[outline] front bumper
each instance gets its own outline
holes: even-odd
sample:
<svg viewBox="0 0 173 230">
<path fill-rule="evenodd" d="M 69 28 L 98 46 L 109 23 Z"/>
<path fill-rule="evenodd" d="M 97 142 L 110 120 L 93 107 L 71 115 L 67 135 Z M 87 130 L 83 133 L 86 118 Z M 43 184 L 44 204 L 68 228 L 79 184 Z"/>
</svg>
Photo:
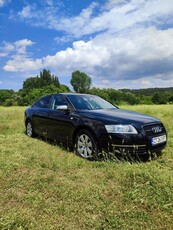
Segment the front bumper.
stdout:
<svg viewBox="0 0 173 230">
<path fill-rule="evenodd" d="M 160 143 L 156 145 L 152 146 L 152 140 L 153 136 L 149 136 L 143 135 L 142 133 L 140 134 L 135 135 L 111 134 L 106 134 L 101 137 L 99 143 L 100 141 L 99 145 L 103 151 L 109 152 L 114 154 L 116 156 L 120 156 L 118 155 L 124 156 L 139 157 L 148 156 L 154 153 L 160 153 L 166 146 L 166 142 Z M 166 136 L 166 133 L 161 134 Z"/>
</svg>

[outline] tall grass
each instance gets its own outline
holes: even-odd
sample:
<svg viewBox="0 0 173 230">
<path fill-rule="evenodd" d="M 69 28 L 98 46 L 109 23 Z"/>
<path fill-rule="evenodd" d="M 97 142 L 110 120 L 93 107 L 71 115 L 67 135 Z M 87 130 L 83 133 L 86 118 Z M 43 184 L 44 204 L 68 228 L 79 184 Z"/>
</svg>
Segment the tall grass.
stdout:
<svg viewBox="0 0 173 230">
<path fill-rule="evenodd" d="M 84 160 L 71 153 L 38 138 L 36 139 L 29 138 L 25 135 L 25 131 L 23 118 L 24 108 L 18 107 L 4 108 L 0 106 L 0 217 L 0 229 L 46 229 L 44 230 L 53 229 L 173 229 L 172 216 L 173 218 L 173 151 L 173 106 L 169 105 L 159 106 L 145 106 L 124 106 L 123 108 L 148 114 L 155 116 L 161 119 L 165 125 L 168 131 L 168 144 L 161 157 L 146 163 L 136 163 L 107 161 L 95 162 Z"/>
</svg>

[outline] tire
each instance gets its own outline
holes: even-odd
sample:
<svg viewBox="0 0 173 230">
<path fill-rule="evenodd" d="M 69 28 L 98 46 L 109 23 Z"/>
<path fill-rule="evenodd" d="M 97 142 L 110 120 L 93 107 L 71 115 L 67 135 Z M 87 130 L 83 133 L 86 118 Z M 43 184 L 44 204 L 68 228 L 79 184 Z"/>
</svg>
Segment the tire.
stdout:
<svg viewBox="0 0 173 230">
<path fill-rule="evenodd" d="M 29 119 L 26 123 L 26 135 L 30 137 L 35 137 L 36 135 L 34 131 L 34 129 L 31 121 Z"/>
<path fill-rule="evenodd" d="M 79 131 L 76 137 L 75 142 L 75 151 L 77 155 L 83 158 L 88 159 L 92 159 L 97 156 L 98 150 L 97 143 L 93 135 L 87 130 L 83 130 Z"/>
</svg>

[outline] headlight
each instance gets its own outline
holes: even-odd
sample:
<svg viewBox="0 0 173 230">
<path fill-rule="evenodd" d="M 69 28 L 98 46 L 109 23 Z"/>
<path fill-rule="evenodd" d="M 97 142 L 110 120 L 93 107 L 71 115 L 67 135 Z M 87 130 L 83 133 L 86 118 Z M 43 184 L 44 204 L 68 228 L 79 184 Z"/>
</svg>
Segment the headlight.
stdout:
<svg viewBox="0 0 173 230">
<path fill-rule="evenodd" d="M 139 132 L 131 125 L 105 125 L 105 127 L 108 133 L 115 133 L 130 134 L 136 134 Z"/>
</svg>

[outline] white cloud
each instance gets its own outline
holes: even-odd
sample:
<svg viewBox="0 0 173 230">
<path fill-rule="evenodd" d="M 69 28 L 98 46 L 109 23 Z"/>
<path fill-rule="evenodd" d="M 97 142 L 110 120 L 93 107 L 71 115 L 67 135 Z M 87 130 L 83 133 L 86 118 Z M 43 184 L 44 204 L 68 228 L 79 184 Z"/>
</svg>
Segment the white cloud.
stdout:
<svg viewBox="0 0 173 230">
<path fill-rule="evenodd" d="M 34 60 L 32 59 L 26 58 L 25 56 L 19 55 L 17 56 L 16 56 L 11 60 L 9 60 L 3 68 L 5 71 L 14 72 L 30 72 L 34 70 L 38 70 L 38 69 L 42 68 L 42 61 L 39 59 Z"/>
<path fill-rule="evenodd" d="M 17 53 L 21 53 L 22 54 L 26 53 L 26 50 L 28 46 L 33 46 L 31 45 L 36 44 L 30 40 L 26 39 L 22 39 L 22 40 L 17 41 L 14 43 Z"/>
<path fill-rule="evenodd" d="M 36 70 L 42 68 L 47 68 L 52 70 L 62 76 L 70 76 L 73 71 L 77 69 L 85 72 L 91 76 L 92 74 L 94 82 L 97 84 L 109 82 L 111 86 L 117 86 L 116 82 L 131 81 L 135 81 L 141 79 L 141 85 L 145 86 L 147 81 L 150 81 L 151 77 L 154 79 L 158 79 L 158 82 L 165 81 L 171 79 L 173 75 L 173 69 L 172 65 L 173 57 L 173 29 L 163 30 L 159 30 L 155 27 L 151 27 L 146 29 L 138 29 L 128 32 L 128 34 L 112 35 L 105 33 L 96 37 L 92 40 L 87 42 L 79 41 L 74 42 L 72 48 L 68 48 L 65 50 L 57 52 L 55 55 L 48 55 L 40 59 L 30 59 L 22 56 L 23 48 L 13 59 L 8 61 L 4 68 L 7 71 L 23 71 Z M 27 40 L 23 40 L 14 43 L 15 47 L 26 47 L 33 44 L 33 42 Z"/>
<path fill-rule="evenodd" d="M 152 81 L 147 80 L 143 79 L 145 80 L 141 80 L 141 84 L 142 88 L 151 88 L 153 86 Z"/>
<path fill-rule="evenodd" d="M 23 7 L 22 11 L 18 13 L 19 16 L 24 19 L 27 18 L 32 18 L 33 17 L 32 14 L 31 10 L 32 12 L 31 6 L 27 5 L 29 6 Z"/>
<path fill-rule="evenodd" d="M 159 73 L 164 73 L 166 74 L 173 70 L 172 66 L 173 54 L 173 29 L 163 31 L 159 30 L 154 27 L 151 27 L 147 29 L 136 29 L 123 36 L 122 35 L 118 36 L 105 34 L 100 35 L 91 41 L 87 42 L 82 41 L 74 42 L 73 47 L 56 53 L 53 57 L 49 55 L 43 59 L 45 66 L 58 70 L 64 75 L 76 69 L 80 69 L 98 77 L 100 79 L 104 78 L 106 74 L 110 80 L 123 79 L 123 80 L 141 78 L 144 76 L 156 75 Z"/>
<path fill-rule="evenodd" d="M 135 0 L 131 1 L 121 0 L 108 0 L 102 9 L 94 2 L 87 8 L 82 10 L 78 16 L 74 16 L 66 17 L 59 14 L 59 6 L 54 6 L 53 0 L 46 0 L 47 8 L 42 9 L 38 9 L 36 5 L 28 5 L 21 10 L 18 14 L 20 18 L 27 21 L 36 26 L 42 26 L 59 31 L 63 31 L 66 36 L 58 37 L 54 38 L 58 42 L 67 42 L 71 39 L 75 39 L 71 47 L 58 52 L 53 55 L 48 55 L 39 59 L 27 57 L 27 48 L 35 43 L 26 39 L 11 43 L 4 43 L 4 50 L 2 49 L 0 56 L 7 54 L 14 53 L 4 67 L 4 71 L 18 71 L 23 72 L 37 70 L 41 68 L 47 68 L 55 71 L 58 76 L 70 76 L 73 71 L 78 69 L 85 72 L 93 77 L 94 84 L 103 87 L 110 85 L 111 87 L 120 88 L 127 87 L 131 88 L 146 87 L 154 87 L 158 85 L 167 86 L 172 82 L 173 72 L 173 28 L 166 28 L 166 22 L 172 20 L 173 8 L 172 0 Z M 83 35 L 89 35 L 90 39 L 84 41 Z"/>
<path fill-rule="evenodd" d="M 122 0 L 114 1 L 113 0 L 105 3 L 105 7 L 99 9 L 99 5 L 94 2 L 87 8 L 82 10 L 78 16 L 66 16 L 62 15 L 59 6 L 53 5 L 53 1 L 44 8 L 39 9 L 34 5 L 28 5 L 22 9 L 22 11 L 17 13 L 21 18 L 30 22 L 32 26 L 43 26 L 52 29 L 65 32 L 69 35 L 72 35 L 77 38 L 84 35 L 90 35 L 107 30 L 106 31 L 110 33 L 118 32 L 140 24 L 140 26 L 146 27 L 148 25 L 158 24 L 159 25 L 166 22 L 163 20 L 172 20 L 173 8 L 172 0 L 140 0 L 126 1 Z M 96 8 L 99 13 L 95 14 Z"/>
<path fill-rule="evenodd" d="M 1 52 L 0 55 L 0 57 L 6 57 L 8 55 L 5 53 Z"/>
<path fill-rule="evenodd" d="M 26 51 L 28 46 L 33 46 L 31 45 L 36 44 L 30 40 L 26 39 L 22 39 L 22 40 L 15 41 L 14 43 L 10 43 L 10 42 L 3 41 L 0 47 L 0 56 L 3 57 L 8 56 L 10 54 L 26 54 Z"/>
<path fill-rule="evenodd" d="M 72 36 L 58 36 L 60 37 L 55 37 L 54 39 L 57 43 L 58 44 L 62 44 L 70 42 L 72 40 L 73 40 Z"/>
<path fill-rule="evenodd" d="M 4 56 L 10 56 L 10 58 L 7 62 L 5 66 L 2 68 L 6 71 L 13 72 L 11 71 L 15 72 L 19 71 L 20 72 L 31 71 L 36 69 L 41 68 L 42 64 L 41 65 L 41 60 L 33 59 L 28 57 L 27 48 L 32 45 L 35 44 L 33 41 L 26 39 L 21 39 L 23 40 L 19 40 L 12 43 L 8 43 L 4 41 L 2 44 L 1 50 L 5 51 L 3 52 Z"/>
<path fill-rule="evenodd" d="M 93 71 L 95 67 L 104 66 L 107 62 L 109 59 L 109 54 L 106 48 L 99 44 L 94 44 L 92 41 L 86 42 L 83 41 L 73 42 L 73 48 L 69 48 L 63 51 L 58 52 L 53 56 L 48 55 L 48 56 L 44 58 L 44 66 L 49 67 L 50 67 L 56 70 L 60 70 L 63 75 L 65 75 L 72 71 L 76 70 L 77 69 L 82 69 L 87 71 Z"/>
<path fill-rule="evenodd" d="M 8 56 L 9 53 L 14 51 L 15 48 L 13 44 L 3 41 L 1 44 L 2 44 L 0 47 L 0 57 L 4 57 Z"/>
<path fill-rule="evenodd" d="M 9 0 L 0 0 L 0 7 L 3 7 L 5 3 L 9 2 Z"/>
</svg>

